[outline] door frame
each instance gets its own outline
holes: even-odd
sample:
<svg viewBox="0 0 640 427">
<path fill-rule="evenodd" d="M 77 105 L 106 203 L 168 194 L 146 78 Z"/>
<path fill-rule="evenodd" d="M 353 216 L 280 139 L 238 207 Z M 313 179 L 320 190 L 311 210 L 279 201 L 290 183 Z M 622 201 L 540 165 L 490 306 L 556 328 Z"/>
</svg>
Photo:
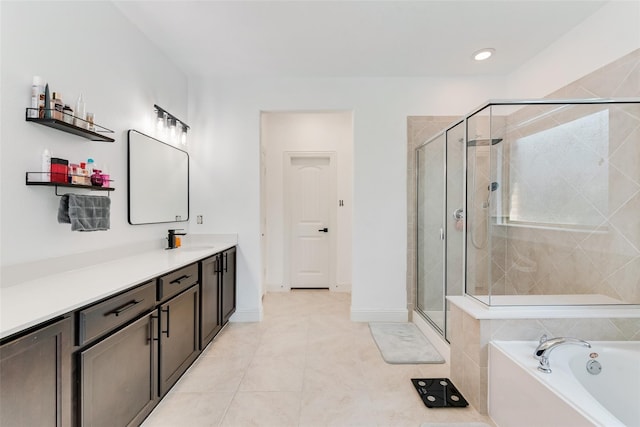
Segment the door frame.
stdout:
<svg viewBox="0 0 640 427">
<path fill-rule="evenodd" d="M 285 151 L 283 162 L 283 211 L 284 215 L 283 220 L 284 227 L 283 250 L 283 268 L 284 290 L 291 290 L 291 266 L 290 259 L 292 240 L 293 236 L 291 228 L 291 203 L 292 205 L 290 186 L 292 175 L 291 163 L 293 158 L 329 157 L 329 162 L 330 187 L 329 189 L 329 221 L 328 228 L 335 231 L 328 233 L 329 245 L 329 290 L 333 291 L 337 289 L 336 267 L 337 261 L 337 234 L 339 231 L 337 225 L 337 209 L 338 205 L 337 196 L 337 153 L 334 151 Z"/>
</svg>

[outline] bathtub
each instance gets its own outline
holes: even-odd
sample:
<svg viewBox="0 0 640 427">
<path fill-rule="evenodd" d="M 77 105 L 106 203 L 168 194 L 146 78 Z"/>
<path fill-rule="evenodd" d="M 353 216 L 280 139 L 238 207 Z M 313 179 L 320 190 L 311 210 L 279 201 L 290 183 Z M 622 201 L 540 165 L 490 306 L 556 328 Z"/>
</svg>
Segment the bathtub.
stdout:
<svg viewBox="0 0 640 427">
<path fill-rule="evenodd" d="M 640 427 L 640 341 L 620 342 L 591 342 L 592 349 L 574 345 L 563 345 L 554 349 L 549 357 L 552 373 L 547 374 L 536 370 L 539 362 L 532 355 L 538 343 L 530 341 L 494 341 L 489 344 L 488 399 L 489 415 L 499 427 L 555 426 L 560 427 L 600 426 L 613 427 Z M 597 376 L 587 372 L 587 363 L 591 359 L 600 363 L 602 370 Z"/>
</svg>

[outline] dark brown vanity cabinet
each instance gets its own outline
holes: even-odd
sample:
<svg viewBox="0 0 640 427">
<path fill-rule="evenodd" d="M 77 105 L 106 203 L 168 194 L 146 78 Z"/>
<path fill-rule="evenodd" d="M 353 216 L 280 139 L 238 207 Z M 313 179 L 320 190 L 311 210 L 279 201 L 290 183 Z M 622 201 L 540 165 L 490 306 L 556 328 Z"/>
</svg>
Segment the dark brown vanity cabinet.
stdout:
<svg viewBox="0 0 640 427">
<path fill-rule="evenodd" d="M 159 399 L 157 394 L 158 372 L 157 366 L 158 344 L 158 328 L 156 304 L 156 282 L 152 281 L 126 292 L 90 306 L 77 312 L 78 326 L 78 344 L 81 348 L 76 354 L 76 366 L 78 373 L 77 398 L 79 425 L 96 427 L 127 426 L 138 426 L 151 411 Z"/>
<path fill-rule="evenodd" d="M 235 312 L 236 306 L 236 248 L 234 247 L 221 253 L 221 271 L 222 275 L 221 284 L 221 305 L 222 325 L 226 324 L 231 316 Z"/>
<path fill-rule="evenodd" d="M 200 337 L 199 333 L 200 311 L 200 299 L 198 275 L 198 264 L 193 264 L 158 279 L 158 296 L 162 303 L 159 307 L 159 320 L 160 324 L 159 343 L 159 396 L 163 397 L 200 354 Z"/>
<path fill-rule="evenodd" d="M 221 263 L 222 257 L 219 253 L 203 260 L 199 262 L 200 272 L 200 291 L 201 295 L 200 316 L 200 348 L 202 351 L 221 329 L 222 325 L 221 318 L 220 302 L 221 274 Z"/>
<path fill-rule="evenodd" d="M 64 318 L 15 339 L 10 339 L 0 345 L 0 426 L 71 426 L 71 399 L 72 393 L 71 370 L 71 360 L 72 322 L 70 318 Z"/>
<path fill-rule="evenodd" d="M 157 317 L 155 311 L 145 315 L 109 337 L 79 353 L 78 361 L 81 374 L 80 425 L 96 427 L 131 426 L 139 426 L 158 401 L 157 390 Z"/>
</svg>

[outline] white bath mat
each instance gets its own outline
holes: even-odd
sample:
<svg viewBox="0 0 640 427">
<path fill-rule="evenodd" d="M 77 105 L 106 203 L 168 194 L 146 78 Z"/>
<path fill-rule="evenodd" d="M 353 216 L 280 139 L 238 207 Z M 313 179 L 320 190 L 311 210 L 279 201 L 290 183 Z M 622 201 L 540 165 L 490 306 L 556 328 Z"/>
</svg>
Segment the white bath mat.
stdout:
<svg viewBox="0 0 640 427">
<path fill-rule="evenodd" d="M 444 363 L 445 361 L 435 348 L 420 331 L 414 323 L 385 323 L 375 322 L 369 324 L 372 335 L 385 361 L 390 364 L 413 364 Z"/>
</svg>

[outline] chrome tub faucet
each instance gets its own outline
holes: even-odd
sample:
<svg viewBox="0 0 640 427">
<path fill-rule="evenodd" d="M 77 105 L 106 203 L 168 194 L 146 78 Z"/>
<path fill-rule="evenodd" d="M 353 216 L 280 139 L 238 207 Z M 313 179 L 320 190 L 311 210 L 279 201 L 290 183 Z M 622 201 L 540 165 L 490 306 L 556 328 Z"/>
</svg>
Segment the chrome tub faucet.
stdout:
<svg viewBox="0 0 640 427">
<path fill-rule="evenodd" d="M 549 362 L 549 355 L 553 349 L 561 345 L 570 344 L 581 345 L 588 348 L 591 348 L 591 344 L 586 341 L 580 339 L 568 337 L 560 337 L 548 339 L 546 335 L 544 335 L 539 339 L 539 344 L 534 353 L 534 357 L 539 360 L 539 365 L 537 369 L 545 373 L 552 373 Z"/>
</svg>

